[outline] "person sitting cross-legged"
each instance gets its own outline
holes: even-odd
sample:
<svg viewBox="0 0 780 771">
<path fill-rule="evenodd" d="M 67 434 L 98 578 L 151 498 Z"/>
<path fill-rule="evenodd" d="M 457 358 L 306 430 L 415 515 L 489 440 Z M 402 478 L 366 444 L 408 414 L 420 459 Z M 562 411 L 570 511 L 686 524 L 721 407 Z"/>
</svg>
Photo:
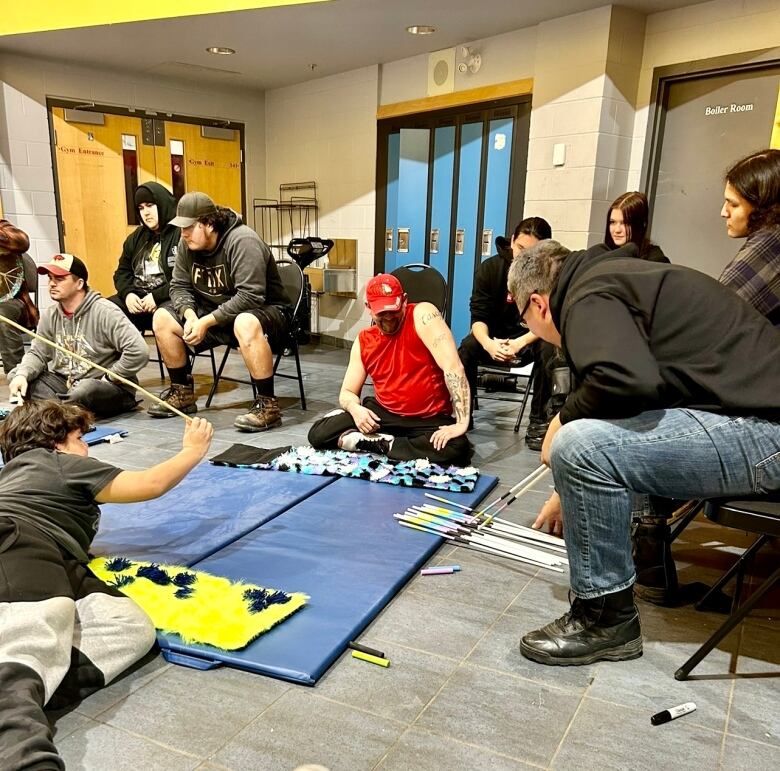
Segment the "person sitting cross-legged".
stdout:
<svg viewBox="0 0 780 771">
<path fill-rule="evenodd" d="M 206 193 L 195 192 L 184 195 L 179 202 L 176 217 L 169 223 L 181 228 L 181 240 L 177 253 L 170 286 L 171 303 L 164 303 L 154 314 L 152 327 L 171 380 L 171 386 L 163 395 L 164 400 L 186 414 L 194 414 L 197 408 L 188 350 L 200 351 L 228 344 L 239 347 L 251 377 L 255 398 L 250 410 L 236 418 L 234 425 L 241 430 L 252 432 L 265 431 L 281 424 L 281 414 L 274 390 L 272 349 L 281 345 L 289 324 L 291 307 L 270 249 L 251 228 L 243 224 L 240 215 L 228 208 L 217 206 Z M 168 418 L 173 414 L 162 405 L 154 404 L 147 411 L 155 418 Z"/>
<path fill-rule="evenodd" d="M 636 658 L 642 654 L 642 634 L 632 591 L 637 572 L 632 558 L 630 527 L 636 493 L 686 500 L 768 494 L 780 492 L 780 404 L 776 393 L 780 377 L 780 335 L 767 319 L 715 279 L 686 267 L 638 260 L 635 243 L 610 252 L 602 245 L 574 253 L 554 241 L 542 241 L 509 269 L 509 287 L 531 331 L 564 350 L 575 384 L 557 416 L 552 419 L 543 443 L 542 460 L 551 466 L 556 491 L 533 525 L 563 532 L 568 552 L 573 599 L 570 611 L 540 629 L 524 634 L 520 647 L 524 656 L 547 665 L 577 665 Z"/>
<path fill-rule="evenodd" d="M 48 275 L 48 288 L 53 304 L 42 312 L 37 331 L 40 336 L 81 357 L 77 358 L 52 347 L 40 339 L 35 339 L 21 361 L 10 373 L 9 397 L 36 400 L 59 398 L 64 401 L 80 404 L 101 418 L 107 418 L 137 408 L 135 390 L 92 365 L 97 365 L 126 380 L 136 383 L 138 374 L 148 362 L 148 349 L 141 334 L 116 305 L 88 286 L 88 269 L 82 260 L 71 254 L 57 254 L 47 264 L 38 267 L 38 273 Z"/>
<path fill-rule="evenodd" d="M 473 449 L 466 435 L 469 417 L 470 392 L 451 332 L 436 307 L 426 302 L 410 304 L 397 277 L 382 273 L 369 280 L 366 290 L 366 304 L 374 324 L 360 332 L 352 347 L 349 363 L 339 395 L 340 408 L 329 413 L 312 425 L 308 437 L 312 447 L 375 452 L 396 460 L 426 459 L 442 465 L 468 465 Z M 375 397 L 359 398 L 367 377 L 373 380 Z"/>
</svg>

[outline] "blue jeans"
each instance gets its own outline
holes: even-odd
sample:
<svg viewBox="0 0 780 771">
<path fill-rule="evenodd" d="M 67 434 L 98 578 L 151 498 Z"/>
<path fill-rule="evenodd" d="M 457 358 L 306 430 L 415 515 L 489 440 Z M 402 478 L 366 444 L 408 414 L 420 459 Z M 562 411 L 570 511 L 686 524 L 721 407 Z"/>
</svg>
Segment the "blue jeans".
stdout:
<svg viewBox="0 0 780 771">
<path fill-rule="evenodd" d="M 780 424 L 755 417 L 736 417 L 683 408 L 645 412 L 633 418 L 614 420 L 579 419 L 566 424 L 557 433 L 551 446 L 551 463 L 556 489 L 561 499 L 572 589 L 576 596 L 587 599 L 622 590 L 635 582 L 630 533 L 631 512 L 638 493 L 685 499 L 746 496 L 780 491 Z"/>
</svg>

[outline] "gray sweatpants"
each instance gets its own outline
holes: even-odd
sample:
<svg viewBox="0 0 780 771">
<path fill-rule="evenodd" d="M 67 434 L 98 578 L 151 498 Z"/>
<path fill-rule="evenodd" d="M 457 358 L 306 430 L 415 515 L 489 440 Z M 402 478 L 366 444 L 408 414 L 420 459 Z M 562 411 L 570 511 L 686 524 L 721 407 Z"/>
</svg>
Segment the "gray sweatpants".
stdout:
<svg viewBox="0 0 780 771">
<path fill-rule="evenodd" d="M 150 650 L 155 640 L 155 630 L 148 616 L 131 600 L 95 577 L 85 565 L 61 550 L 53 540 L 33 526 L 10 517 L 0 516 L 0 767 L 5 771 L 20 771 L 24 769 L 63 769 L 64 765 L 55 748 L 43 706 L 58 708 L 79 700 L 107 684 Z"/>
</svg>

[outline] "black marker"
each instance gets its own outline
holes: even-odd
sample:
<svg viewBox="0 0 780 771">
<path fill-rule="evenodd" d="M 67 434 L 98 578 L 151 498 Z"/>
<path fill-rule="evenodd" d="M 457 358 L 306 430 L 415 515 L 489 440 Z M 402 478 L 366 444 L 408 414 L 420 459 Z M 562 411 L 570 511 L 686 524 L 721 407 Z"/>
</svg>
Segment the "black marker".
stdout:
<svg viewBox="0 0 780 771">
<path fill-rule="evenodd" d="M 384 652 L 377 650 L 353 641 L 348 643 L 348 647 L 353 650 L 356 650 L 363 653 L 380 658 L 385 658 Z"/>
<path fill-rule="evenodd" d="M 667 710 L 664 710 L 656 714 L 651 717 L 651 725 L 660 725 L 690 713 L 696 710 L 696 705 L 692 702 L 688 702 Z"/>
</svg>

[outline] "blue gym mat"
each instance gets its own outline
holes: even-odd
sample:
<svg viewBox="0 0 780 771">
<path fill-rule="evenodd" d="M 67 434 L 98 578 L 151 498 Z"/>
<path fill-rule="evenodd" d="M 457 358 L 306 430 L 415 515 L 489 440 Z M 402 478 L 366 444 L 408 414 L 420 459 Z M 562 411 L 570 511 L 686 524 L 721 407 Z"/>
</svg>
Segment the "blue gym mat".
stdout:
<svg viewBox="0 0 780 771">
<path fill-rule="evenodd" d="M 102 515 L 98 534 L 93 542 L 92 551 L 96 556 L 125 556 L 137 559 L 190 566 L 217 551 L 335 481 L 331 478 L 272 471 L 221 467 L 205 462 L 197 466 L 178 486 L 160 498 L 142 503 L 101 505 Z"/>
<path fill-rule="evenodd" d="M 170 661 L 204 669 L 222 664 L 309 685 L 315 682 L 443 542 L 440 537 L 400 527 L 392 514 L 414 504 L 425 502 L 424 491 L 341 478 L 267 523 L 196 564 L 196 568 L 236 580 L 242 579 L 268 587 L 308 593 L 312 599 L 302 610 L 240 651 L 227 652 L 200 645 L 185 645 L 177 635 L 157 635 L 165 657 Z M 467 505 L 477 505 L 497 483 L 496 477 L 481 476 L 473 493 L 448 493 L 446 497 Z M 247 471 L 261 477 L 279 472 Z"/>
</svg>

